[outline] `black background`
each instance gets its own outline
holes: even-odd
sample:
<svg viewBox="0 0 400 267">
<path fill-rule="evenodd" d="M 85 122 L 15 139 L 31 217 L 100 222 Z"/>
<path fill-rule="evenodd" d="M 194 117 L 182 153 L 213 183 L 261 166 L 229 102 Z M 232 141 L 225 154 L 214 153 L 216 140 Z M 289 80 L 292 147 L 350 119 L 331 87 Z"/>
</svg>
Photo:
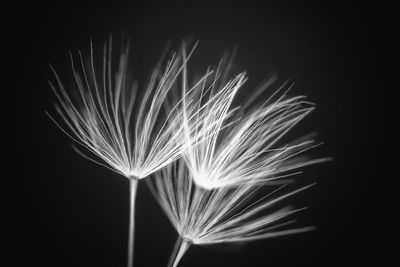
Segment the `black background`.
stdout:
<svg viewBox="0 0 400 267">
<path fill-rule="evenodd" d="M 157 4 L 150 1 L 143 3 L 111 1 L 107 4 L 94 3 L 39 5 L 22 6 L 4 10 L 8 15 L 4 42 L 10 46 L 4 51 L 10 73 L 3 80 L 6 95 L 3 99 L 4 117 L 9 125 L 4 131 L 10 135 L 5 141 L 8 149 L 4 191 L 6 211 L 6 259 L 13 261 L 8 266 L 125 266 L 128 222 L 128 180 L 80 157 L 71 148 L 71 141 L 49 120 L 44 111 L 54 112 L 52 104 L 55 99 L 47 83 L 52 76 L 48 66 L 49 61 L 61 74 L 70 71 L 68 51 L 88 50 L 90 37 L 99 46 L 112 33 L 116 39 L 125 36 L 131 39 L 137 74 L 142 79 L 156 63 L 168 40 L 175 46 L 183 37 L 201 41 L 191 66 L 203 70 L 209 64 L 215 64 L 226 48 L 238 47 L 237 65 L 239 70 L 247 70 L 250 80 L 243 90 L 250 90 L 270 72 L 277 72 L 282 80 L 289 79 L 297 83 L 291 94 L 304 94 L 317 104 L 317 110 L 297 128 L 299 134 L 317 130 L 324 145 L 316 150 L 318 155 L 335 157 L 334 161 L 307 169 L 299 179 L 318 182 L 317 186 L 301 195 L 301 203 L 310 207 L 301 222 L 306 225 L 317 225 L 317 231 L 304 234 L 254 242 L 241 246 L 192 247 L 179 266 L 353 266 L 366 263 L 382 264 L 390 253 L 380 239 L 388 219 L 380 201 L 392 177 L 383 174 L 382 156 L 385 139 L 379 136 L 388 126 L 389 117 L 382 112 L 390 96 L 386 58 L 390 57 L 387 33 L 391 33 L 393 22 L 388 7 L 367 6 L 363 2 L 350 4 L 333 1 L 332 4 L 272 2 L 257 5 L 244 2 L 220 5 L 197 2 L 178 5 L 169 3 Z M 176 235 L 172 227 L 148 191 L 143 182 L 139 187 L 136 233 L 135 266 L 166 266 Z"/>
</svg>

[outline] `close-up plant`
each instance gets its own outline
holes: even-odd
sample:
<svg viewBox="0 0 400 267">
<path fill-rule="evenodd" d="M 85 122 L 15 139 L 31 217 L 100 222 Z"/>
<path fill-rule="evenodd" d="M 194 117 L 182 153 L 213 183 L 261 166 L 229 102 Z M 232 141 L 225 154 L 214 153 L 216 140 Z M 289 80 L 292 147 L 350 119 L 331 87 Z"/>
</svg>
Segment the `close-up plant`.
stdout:
<svg viewBox="0 0 400 267">
<path fill-rule="evenodd" d="M 3 187 L 6 194 L 4 265 L 38 267 L 140 266 L 197 267 L 209 266 L 250 267 L 299 266 L 390 266 L 391 244 L 382 233 L 392 213 L 378 212 L 396 201 L 385 201 L 390 194 L 381 186 L 392 188 L 392 176 L 383 175 L 387 137 L 385 133 L 391 112 L 386 112 L 395 87 L 387 74 L 393 64 L 390 41 L 396 29 L 390 4 L 350 2 L 264 1 L 258 3 L 186 2 L 162 1 L 100 1 L 80 1 L 78 5 L 54 1 L 31 1 L 23 5 L 15 1 L 5 8 L 4 63 L 3 98 L 5 105 L 6 160 Z"/>
<path fill-rule="evenodd" d="M 302 119 L 314 108 L 301 97 L 285 98 L 285 94 L 277 99 L 270 98 L 263 104 L 248 111 L 239 111 L 241 106 L 231 109 L 231 104 L 237 92 L 246 81 L 245 72 L 226 82 L 230 67 L 221 61 L 216 71 L 208 70 L 193 86 L 189 85 L 187 63 L 196 46 L 187 54 L 185 42 L 179 54 L 174 54 L 163 72 L 160 65 L 153 71 L 142 101 L 136 109 L 137 82 L 132 81 L 129 65 L 129 46 L 124 47 L 119 59 L 117 71 L 113 71 L 112 39 L 104 47 L 100 62 L 101 72 L 95 67 L 97 63 L 91 43 L 90 57 L 86 62 L 80 52 L 78 69 L 71 54 L 77 99 L 70 97 L 57 72 L 53 69 L 57 84 L 49 82 L 60 103 L 54 106 L 69 130 L 65 129 L 50 116 L 68 136 L 103 160 L 104 164 L 78 151 L 83 156 L 128 178 L 130 183 L 130 206 L 128 256 L 128 266 L 133 266 L 135 214 L 135 201 L 138 181 L 166 167 L 155 181 L 157 190 L 156 197 L 180 235 L 179 244 L 175 260 L 169 264 L 175 267 L 189 244 L 208 244 L 251 240 L 310 230 L 310 227 L 280 231 L 270 231 L 276 228 L 275 222 L 295 212 L 288 209 L 284 209 L 251 221 L 247 219 L 269 207 L 274 203 L 304 188 L 235 213 L 242 206 L 248 202 L 253 192 L 260 186 L 293 174 L 288 172 L 326 159 L 313 160 L 297 159 L 298 155 L 315 146 L 314 140 L 299 140 L 278 148 L 274 146 L 280 138 Z M 185 159 L 175 167 L 167 166 L 181 157 Z M 183 167 L 186 162 L 190 175 Z"/>
</svg>

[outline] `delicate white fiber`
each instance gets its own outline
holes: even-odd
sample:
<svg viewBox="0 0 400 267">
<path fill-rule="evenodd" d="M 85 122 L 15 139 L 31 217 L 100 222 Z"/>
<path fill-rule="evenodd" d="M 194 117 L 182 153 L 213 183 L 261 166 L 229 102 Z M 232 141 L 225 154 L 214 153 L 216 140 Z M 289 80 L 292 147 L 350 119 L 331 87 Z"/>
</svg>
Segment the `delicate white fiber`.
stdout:
<svg viewBox="0 0 400 267">
<path fill-rule="evenodd" d="M 244 73 L 240 74 L 230 81 L 219 88 L 213 88 L 219 76 L 218 70 L 213 82 L 208 87 L 204 85 L 194 93 L 188 94 L 191 104 L 185 104 L 185 117 L 198 116 L 199 120 L 193 119 L 184 121 L 186 143 L 195 145 L 188 146 L 184 153 L 184 157 L 196 184 L 206 189 L 211 189 L 239 184 L 271 181 L 294 174 L 294 170 L 304 166 L 321 162 L 327 159 L 309 160 L 298 156 L 317 145 L 314 140 L 305 138 L 298 139 L 287 144 L 277 145 L 283 136 L 314 109 L 314 105 L 301 96 L 288 98 L 284 92 L 279 97 L 273 96 L 262 104 L 247 110 L 240 107 L 232 108 L 230 107 L 237 90 L 243 85 L 245 78 Z M 233 88 L 235 91 L 224 98 L 219 97 Z M 225 101 L 211 105 L 214 98 Z M 204 103 L 208 103 L 199 109 L 194 103 Z M 202 138 L 197 135 L 203 133 L 206 137 Z M 193 137 L 202 142 L 194 142 Z M 275 95 L 280 94 L 278 89 Z M 244 106 L 250 105 L 247 101 Z M 280 89 L 286 88 L 284 84 Z"/>
<path fill-rule="evenodd" d="M 79 53 L 79 59 L 76 63 L 71 53 L 72 68 L 75 81 L 73 86 L 76 90 L 72 93 L 68 92 L 56 71 L 52 68 L 56 78 L 56 84 L 49 82 L 60 103 L 55 105 L 56 109 L 69 130 L 62 126 L 53 119 L 62 130 L 78 143 L 85 147 L 96 155 L 107 164 L 104 164 L 85 155 L 86 157 L 119 173 L 128 178 L 141 179 L 162 168 L 180 157 L 187 144 L 182 137 L 182 132 L 179 128 L 180 120 L 180 109 L 179 100 L 174 102 L 167 108 L 166 102 L 170 92 L 178 87 L 177 79 L 190 56 L 184 57 L 174 54 L 163 69 L 162 62 L 154 69 L 146 88 L 139 92 L 144 92 L 141 98 L 136 97 L 138 92 L 138 83 L 132 79 L 131 67 L 129 63 L 129 47 L 124 48 L 119 57 L 118 68 L 114 70 L 111 41 L 104 47 L 103 54 L 98 61 L 91 45 L 89 61 Z"/>
<path fill-rule="evenodd" d="M 249 241 L 282 235 L 307 231 L 314 228 L 309 227 L 285 230 L 277 230 L 281 227 L 285 226 L 295 221 L 282 221 L 287 217 L 305 208 L 293 210 L 289 207 L 265 213 L 266 210 L 273 210 L 275 204 L 299 192 L 309 188 L 312 184 L 284 194 L 278 194 L 286 185 L 282 185 L 254 201 L 255 195 L 261 186 L 248 183 L 233 187 L 224 187 L 208 190 L 196 185 L 190 173 L 181 159 L 156 174 L 157 178 L 151 181 L 150 185 L 164 211 L 181 237 L 194 244 L 208 244 Z"/>
</svg>

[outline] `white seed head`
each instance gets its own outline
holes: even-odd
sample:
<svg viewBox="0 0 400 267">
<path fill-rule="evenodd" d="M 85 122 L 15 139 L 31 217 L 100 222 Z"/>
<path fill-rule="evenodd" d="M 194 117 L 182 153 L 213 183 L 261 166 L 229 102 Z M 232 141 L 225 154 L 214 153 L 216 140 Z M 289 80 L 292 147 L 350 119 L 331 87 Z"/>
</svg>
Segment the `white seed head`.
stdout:
<svg viewBox="0 0 400 267">
<path fill-rule="evenodd" d="M 293 171 L 301 167 L 326 160 L 327 159 L 308 160 L 297 156 L 316 146 L 315 141 L 304 138 L 298 139 L 288 144 L 278 146 L 277 144 L 285 134 L 314 109 L 313 104 L 306 101 L 303 96 L 287 97 L 285 93 L 276 99 L 270 98 L 262 104 L 250 110 L 244 111 L 239 107 L 232 109 L 230 106 L 237 90 L 242 86 L 245 80 L 244 74 L 240 74 L 232 80 L 216 89 L 212 89 L 208 94 L 199 93 L 190 95 L 191 103 L 207 103 L 199 109 L 186 104 L 186 114 L 196 113 L 200 120 L 185 121 L 187 143 L 193 143 L 191 133 L 196 134 L 200 133 L 206 136 L 205 138 L 195 138 L 203 140 L 193 146 L 188 146 L 184 153 L 184 157 L 196 184 L 206 189 L 212 189 L 227 186 L 231 186 L 248 183 L 271 181 L 294 174 Z M 228 93 L 230 89 L 232 93 Z"/>
<path fill-rule="evenodd" d="M 162 69 L 162 61 L 153 71 L 149 81 L 141 97 L 137 97 L 138 83 L 132 79 L 128 46 L 123 49 L 119 57 L 118 67 L 115 68 L 112 53 L 111 41 L 104 46 L 103 54 L 100 58 L 96 58 L 91 44 L 90 56 L 87 61 L 79 52 L 79 59 L 77 63 L 71 54 L 72 68 L 75 82 L 72 89 L 77 89 L 71 93 L 66 89 L 59 76 L 52 67 L 56 80 L 56 84 L 50 84 L 58 99 L 59 103 L 55 105 L 56 109 L 69 130 L 65 130 L 53 119 L 61 129 L 77 142 L 92 152 L 107 164 L 103 164 L 87 156 L 86 157 L 119 173 L 129 178 L 141 179 L 160 169 L 179 158 L 188 143 L 182 137 L 183 128 L 181 123 L 182 109 L 178 101 L 169 95 L 178 87 L 178 77 L 186 66 L 186 63 L 194 49 L 195 45 L 188 56 L 174 55 Z"/>
<path fill-rule="evenodd" d="M 279 191 L 285 187 L 284 185 L 262 197 L 256 197 L 259 186 L 247 183 L 230 187 L 223 187 L 207 190 L 193 183 L 193 178 L 182 159 L 177 161 L 156 174 L 157 178 L 148 182 L 154 194 L 174 227 L 181 237 L 194 244 L 210 244 L 230 242 L 243 242 L 302 232 L 312 230 L 314 227 L 308 227 L 292 229 L 287 229 L 286 226 L 294 222 L 289 216 L 304 209 L 292 209 L 288 207 L 278 209 L 274 206 L 279 202 L 294 194 L 306 189 L 308 186 L 299 189 L 282 195 L 277 195 Z"/>
</svg>

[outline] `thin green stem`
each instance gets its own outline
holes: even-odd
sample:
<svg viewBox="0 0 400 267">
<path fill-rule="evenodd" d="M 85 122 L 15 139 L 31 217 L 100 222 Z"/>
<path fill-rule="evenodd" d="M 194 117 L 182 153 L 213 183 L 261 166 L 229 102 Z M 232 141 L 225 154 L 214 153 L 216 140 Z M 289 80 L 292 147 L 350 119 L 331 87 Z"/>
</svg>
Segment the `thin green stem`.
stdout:
<svg viewBox="0 0 400 267">
<path fill-rule="evenodd" d="M 135 220 L 135 203 L 137 192 L 138 179 L 134 177 L 129 179 L 130 181 L 130 211 L 129 226 L 129 230 L 128 251 L 128 262 L 127 266 L 129 267 L 133 267 L 134 251 L 134 240 Z"/>
<path fill-rule="evenodd" d="M 184 239 L 179 236 L 176 242 L 168 264 L 168 267 L 177 267 L 178 264 L 183 256 L 189 248 L 191 244 L 190 242 L 185 239 Z"/>
</svg>

